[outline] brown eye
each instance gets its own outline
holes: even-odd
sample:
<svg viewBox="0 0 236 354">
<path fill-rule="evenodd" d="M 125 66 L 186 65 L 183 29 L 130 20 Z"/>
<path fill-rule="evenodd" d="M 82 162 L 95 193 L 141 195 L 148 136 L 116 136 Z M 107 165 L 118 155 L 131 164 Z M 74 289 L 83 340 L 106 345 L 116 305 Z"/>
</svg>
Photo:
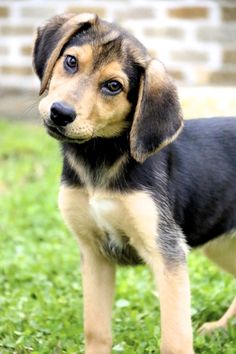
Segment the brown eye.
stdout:
<svg viewBox="0 0 236 354">
<path fill-rule="evenodd" d="M 71 55 L 67 55 L 64 60 L 64 66 L 65 70 L 71 73 L 75 73 L 77 71 L 78 67 L 78 63 L 76 57 L 75 57 Z"/>
<path fill-rule="evenodd" d="M 101 88 L 103 94 L 108 95 L 115 95 L 121 92 L 123 88 L 122 84 L 119 81 L 115 80 L 111 80 L 104 83 Z"/>
</svg>

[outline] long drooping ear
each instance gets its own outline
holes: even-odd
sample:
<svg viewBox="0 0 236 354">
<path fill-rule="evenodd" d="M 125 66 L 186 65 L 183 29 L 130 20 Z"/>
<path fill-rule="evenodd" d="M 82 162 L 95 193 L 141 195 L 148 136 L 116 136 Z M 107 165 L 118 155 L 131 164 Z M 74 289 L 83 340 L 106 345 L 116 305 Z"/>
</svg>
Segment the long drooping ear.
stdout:
<svg viewBox="0 0 236 354">
<path fill-rule="evenodd" d="M 162 63 L 157 60 L 152 59 L 148 64 L 141 77 L 138 100 L 130 135 L 130 142 L 131 154 L 136 161 L 142 162 L 148 157 L 173 141 L 178 135 L 183 125 L 182 113 L 178 99 L 176 89 L 171 79 L 168 75 Z"/>
<path fill-rule="evenodd" d="M 37 35 L 34 47 L 33 54 L 33 62 L 35 70 L 37 74 L 41 81 L 40 95 L 44 92 L 47 87 L 51 77 L 55 63 L 59 57 L 64 46 L 77 31 L 95 23 L 98 17 L 94 14 L 86 13 L 83 14 L 76 15 L 74 14 L 64 14 L 59 16 L 55 16 L 49 20 L 46 24 L 38 28 Z"/>
</svg>

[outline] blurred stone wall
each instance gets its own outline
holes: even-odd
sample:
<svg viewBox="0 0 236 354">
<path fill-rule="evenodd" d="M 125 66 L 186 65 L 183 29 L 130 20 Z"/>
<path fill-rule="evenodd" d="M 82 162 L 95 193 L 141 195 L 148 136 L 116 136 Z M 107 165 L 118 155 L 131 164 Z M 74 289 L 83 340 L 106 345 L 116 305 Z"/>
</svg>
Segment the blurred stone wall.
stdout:
<svg viewBox="0 0 236 354">
<path fill-rule="evenodd" d="M 142 41 L 153 55 L 161 59 L 177 82 L 185 86 L 198 85 L 236 85 L 236 1 L 206 0 L 178 0 L 174 1 L 136 0 L 84 0 L 70 1 L 50 0 L 0 0 L 0 89 L 25 89 L 30 90 L 39 88 L 39 83 L 32 71 L 31 62 L 31 53 L 36 27 L 41 24 L 48 18 L 56 14 L 64 12 L 94 12 L 110 21 L 115 21 L 130 31 Z"/>
</svg>

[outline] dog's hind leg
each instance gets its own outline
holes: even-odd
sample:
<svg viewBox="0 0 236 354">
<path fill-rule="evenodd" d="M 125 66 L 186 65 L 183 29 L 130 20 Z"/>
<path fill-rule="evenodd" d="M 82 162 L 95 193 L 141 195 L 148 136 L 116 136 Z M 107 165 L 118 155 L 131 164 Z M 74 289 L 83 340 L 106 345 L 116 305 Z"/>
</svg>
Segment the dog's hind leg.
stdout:
<svg viewBox="0 0 236 354">
<path fill-rule="evenodd" d="M 236 277 L 236 260 L 235 256 L 236 252 L 236 234 L 235 234 L 220 237 L 220 238 L 210 242 L 204 246 L 203 250 L 206 256 L 223 269 Z M 208 322 L 202 325 L 199 330 L 200 333 L 205 334 L 210 333 L 217 329 L 226 328 L 230 319 L 236 316 L 236 296 L 233 301 L 227 310 L 224 314 L 220 319 L 216 321 Z"/>
<path fill-rule="evenodd" d="M 236 296 L 228 309 L 220 319 L 216 321 L 208 322 L 207 322 L 200 327 L 199 332 L 202 334 L 207 334 L 212 332 L 217 329 L 226 328 L 230 319 L 236 316 Z"/>
</svg>

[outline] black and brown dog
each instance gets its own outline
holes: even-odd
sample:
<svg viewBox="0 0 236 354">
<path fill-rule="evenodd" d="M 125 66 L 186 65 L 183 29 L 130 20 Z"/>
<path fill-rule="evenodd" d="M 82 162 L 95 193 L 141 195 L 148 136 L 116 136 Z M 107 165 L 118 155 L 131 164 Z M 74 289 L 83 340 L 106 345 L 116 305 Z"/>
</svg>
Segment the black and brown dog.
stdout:
<svg viewBox="0 0 236 354">
<path fill-rule="evenodd" d="M 236 238 L 232 235 L 236 225 L 236 119 L 230 118 L 203 119 L 186 121 L 184 126 L 175 86 L 159 61 L 150 57 L 146 50 L 138 40 L 117 26 L 102 20 L 93 14 L 67 15 L 53 17 L 47 24 L 39 28 L 34 50 L 34 67 L 41 81 L 41 93 L 48 91 L 39 104 L 39 109 L 45 126 L 49 134 L 60 141 L 63 154 L 63 167 L 59 203 L 62 214 L 69 227 L 78 237 L 82 258 L 82 268 L 84 299 L 85 354 L 109 354 L 112 346 L 111 318 L 115 273 L 115 264 L 137 264 L 145 261 L 151 268 L 159 289 L 160 299 L 162 336 L 160 353 L 193 354 L 189 283 L 186 262 L 187 247 L 203 246 L 206 254 L 226 270 L 236 276 Z M 207 331 L 227 324 L 228 319 L 236 314 L 236 299 L 220 321 L 204 325 L 203 330 Z"/>
</svg>

